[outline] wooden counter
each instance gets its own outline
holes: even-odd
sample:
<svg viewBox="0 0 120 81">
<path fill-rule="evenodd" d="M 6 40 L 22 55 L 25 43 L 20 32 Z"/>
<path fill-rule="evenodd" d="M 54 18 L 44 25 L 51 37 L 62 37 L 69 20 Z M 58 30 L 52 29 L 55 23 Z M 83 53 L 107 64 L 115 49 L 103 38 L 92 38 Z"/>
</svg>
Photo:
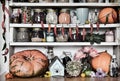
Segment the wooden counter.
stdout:
<svg viewBox="0 0 120 81">
<path fill-rule="evenodd" d="M 5 81 L 120 81 L 120 77 L 116 78 L 109 77 L 101 78 L 82 78 L 78 77 L 74 78 L 70 78 L 58 77 L 57 78 L 53 77 L 49 78 L 44 78 L 37 77 L 33 78 L 19 78 L 9 79 Z"/>
</svg>

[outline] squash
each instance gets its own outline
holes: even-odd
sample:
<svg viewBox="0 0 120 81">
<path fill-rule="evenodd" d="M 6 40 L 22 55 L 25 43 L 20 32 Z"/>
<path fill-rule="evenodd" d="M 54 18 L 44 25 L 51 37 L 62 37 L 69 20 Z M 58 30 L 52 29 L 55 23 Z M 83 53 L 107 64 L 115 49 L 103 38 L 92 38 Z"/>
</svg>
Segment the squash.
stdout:
<svg viewBox="0 0 120 81">
<path fill-rule="evenodd" d="M 99 68 L 101 68 L 104 72 L 108 73 L 109 72 L 109 68 L 111 60 L 111 56 L 108 52 L 107 54 L 107 51 L 99 53 L 99 55 L 93 58 L 91 62 L 92 67 L 96 70 Z"/>
<path fill-rule="evenodd" d="M 48 65 L 48 60 L 46 56 L 40 51 L 36 50 L 23 50 L 25 51 L 21 51 L 14 54 L 10 57 L 10 74 L 11 72 L 14 76 L 23 77 L 30 77 L 39 75 L 43 73 L 47 69 Z"/>
<path fill-rule="evenodd" d="M 98 18 L 100 22 L 105 24 L 108 23 L 113 23 L 117 21 L 117 12 L 112 8 L 106 8 L 102 9 L 99 13 Z"/>
</svg>

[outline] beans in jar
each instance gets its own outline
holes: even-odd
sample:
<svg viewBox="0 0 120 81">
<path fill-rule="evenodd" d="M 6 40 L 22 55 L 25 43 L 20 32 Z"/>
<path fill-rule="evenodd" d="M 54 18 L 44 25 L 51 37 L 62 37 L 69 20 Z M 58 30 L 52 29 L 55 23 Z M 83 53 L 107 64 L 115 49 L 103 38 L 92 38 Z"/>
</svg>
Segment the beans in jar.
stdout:
<svg viewBox="0 0 120 81">
<path fill-rule="evenodd" d="M 60 14 L 59 17 L 59 23 L 62 24 L 69 24 L 70 22 L 70 17 L 69 10 L 67 9 L 62 9 Z"/>
</svg>

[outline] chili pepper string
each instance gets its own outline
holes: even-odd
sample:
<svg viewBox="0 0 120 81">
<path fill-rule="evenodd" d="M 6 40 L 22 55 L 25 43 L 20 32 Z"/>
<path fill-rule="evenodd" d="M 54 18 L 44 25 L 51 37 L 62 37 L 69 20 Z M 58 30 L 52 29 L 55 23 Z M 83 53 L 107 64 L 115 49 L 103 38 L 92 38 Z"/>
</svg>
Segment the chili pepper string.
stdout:
<svg viewBox="0 0 120 81">
<path fill-rule="evenodd" d="M 8 62 L 7 61 L 7 55 L 9 51 L 8 47 L 7 49 L 6 37 L 5 34 L 6 36 L 6 31 L 5 22 L 6 18 L 5 11 L 9 14 L 8 15 L 10 15 L 9 12 L 9 11 L 5 6 L 5 0 L 0 0 L 0 1 L 2 4 L 3 18 L 1 25 L 3 31 L 2 35 L 4 42 L 2 49 L 3 52 L 5 52 L 1 55 L 4 56 L 4 63 Z"/>
</svg>

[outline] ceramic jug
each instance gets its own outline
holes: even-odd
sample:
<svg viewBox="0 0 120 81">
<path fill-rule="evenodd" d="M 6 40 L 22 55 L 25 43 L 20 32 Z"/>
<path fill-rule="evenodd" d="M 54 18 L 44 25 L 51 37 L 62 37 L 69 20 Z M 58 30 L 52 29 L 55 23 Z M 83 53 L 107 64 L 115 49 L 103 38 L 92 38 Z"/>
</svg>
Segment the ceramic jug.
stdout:
<svg viewBox="0 0 120 81">
<path fill-rule="evenodd" d="M 88 19 L 88 17 L 89 9 L 87 8 L 77 8 L 76 11 L 77 17 L 80 22 L 80 24 L 85 24 L 85 23 Z"/>
</svg>

